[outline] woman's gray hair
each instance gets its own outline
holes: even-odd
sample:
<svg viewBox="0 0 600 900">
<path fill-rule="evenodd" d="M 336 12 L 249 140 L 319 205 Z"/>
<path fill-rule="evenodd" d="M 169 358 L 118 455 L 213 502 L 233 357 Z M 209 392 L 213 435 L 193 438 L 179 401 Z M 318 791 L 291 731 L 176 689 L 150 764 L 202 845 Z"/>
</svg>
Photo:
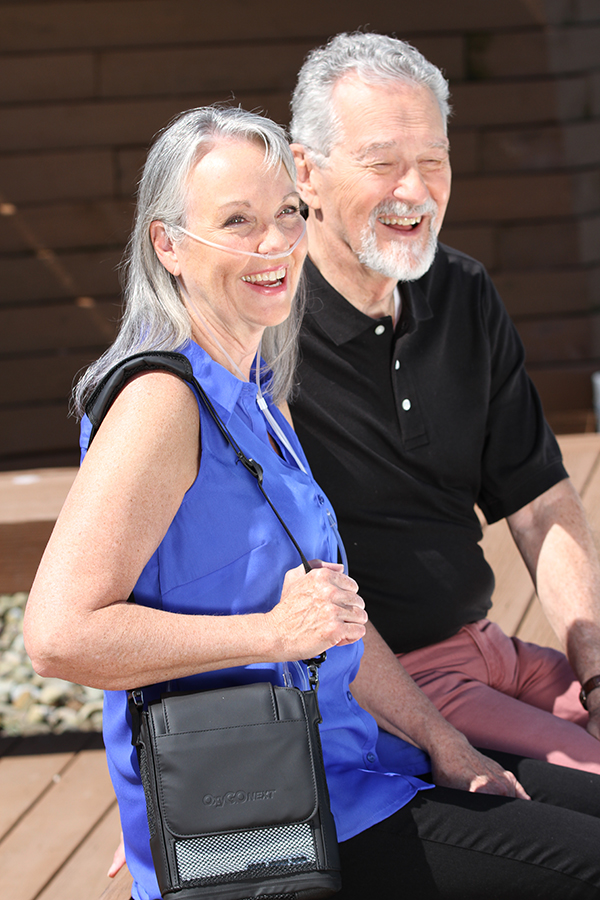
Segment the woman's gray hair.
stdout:
<svg viewBox="0 0 600 900">
<path fill-rule="evenodd" d="M 296 179 L 295 165 L 284 130 L 268 118 L 233 107 L 212 106 L 193 109 L 180 114 L 158 134 L 150 150 L 139 185 L 134 226 L 124 258 L 124 312 L 119 332 L 113 344 L 83 375 L 75 387 L 72 406 L 75 414 L 81 416 L 90 394 L 105 374 L 117 363 L 131 354 L 151 350 L 177 350 L 191 338 L 191 320 L 181 298 L 177 280 L 160 264 L 150 237 L 150 224 L 157 220 L 164 223 L 173 242 L 184 237 L 176 226 L 186 227 L 187 178 L 199 160 L 211 150 L 218 139 L 234 139 L 259 144 L 265 148 L 264 166 L 268 169 L 283 166 L 294 184 Z M 299 290 L 290 315 L 283 324 L 265 329 L 262 341 L 262 354 L 273 373 L 269 389 L 276 402 L 285 399 L 291 391 L 297 355 L 297 338 L 302 316 L 301 290 Z"/>
<path fill-rule="evenodd" d="M 310 52 L 301 68 L 291 102 L 292 116 L 290 131 L 293 140 L 302 144 L 311 154 L 318 166 L 324 166 L 333 146 L 341 139 L 341 124 L 335 113 L 332 97 L 333 89 L 340 78 L 354 71 L 362 81 L 371 84 L 387 84 L 399 81 L 429 87 L 437 101 L 446 127 L 450 112 L 448 83 L 440 70 L 408 43 L 388 36 L 372 33 L 355 32 L 338 34 L 325 45 Z"/>
</svg>

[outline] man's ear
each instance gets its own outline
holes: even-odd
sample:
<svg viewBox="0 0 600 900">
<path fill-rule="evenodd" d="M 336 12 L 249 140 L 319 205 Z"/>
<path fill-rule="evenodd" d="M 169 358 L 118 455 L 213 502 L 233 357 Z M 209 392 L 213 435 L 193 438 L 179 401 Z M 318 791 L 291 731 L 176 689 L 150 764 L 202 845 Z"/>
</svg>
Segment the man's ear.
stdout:
<svg viewBox="0 0 600 900">
<path fill-rule="evenodd" d="M 320 209 L 321 205 L 316 186 L 316 180 L 315 176 L 317 169 L 308 152 L 303 145 L 296 143 L 291 143 L 291 149 L 296 163 L 297 177 L 297 189 L 302 199 L 310 209 Z"/>
<path fill-rule="evenodd" d="M 171 274 L 176 277 L 181 274 L 181 269 L 178 258 L 176 246 L 168 235 L 164 225 L 161 221 L 155 220 L 150 225 L 149 233 L 154 249 L 159 260 L 166 269 Z"/>
</svg>

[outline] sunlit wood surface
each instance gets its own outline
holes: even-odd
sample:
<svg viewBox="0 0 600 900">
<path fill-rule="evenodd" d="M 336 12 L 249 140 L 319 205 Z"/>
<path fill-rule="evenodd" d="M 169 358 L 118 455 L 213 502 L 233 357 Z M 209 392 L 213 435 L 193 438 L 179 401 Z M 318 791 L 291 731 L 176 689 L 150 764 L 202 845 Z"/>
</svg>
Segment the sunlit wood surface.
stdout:
<svg viewBox="0 0 600 900">
<path fill-rule="evenodd" d="M 97 900 L 111 884 L 106 873 L 119 837 L 118 809 L 108 774 L 102 742 L 98 735 L 70 734 L 66 735 L 0 739 L 0 897 L 10 900 Z M 114 900 L 129 899 L 131 880 L 125 871 L 111 894 Z"/>
<path fill-rule="evenodd" d="M 534 590 L 530 576 L 510 534 L 507 524 L 505 520 L 485 527 L 482 544 L 485 554 L 495 573 L 496 585 L 490 617 L 500 625 L 506 633 L 516 635 L 524 640 L 562 649 L 543 612 Z M 576 488 L 581 495 L 586 512 L 600 549 L 600 434 L 561 435 L 559 439 L 566 467 Z"/>
</svg>

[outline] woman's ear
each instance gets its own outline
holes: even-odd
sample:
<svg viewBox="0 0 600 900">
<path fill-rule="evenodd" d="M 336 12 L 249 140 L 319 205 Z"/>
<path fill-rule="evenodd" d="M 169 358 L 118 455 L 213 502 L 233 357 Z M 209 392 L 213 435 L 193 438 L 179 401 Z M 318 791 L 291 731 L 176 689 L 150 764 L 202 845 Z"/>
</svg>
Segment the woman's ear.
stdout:
<svg viewBox="0 0 600 900">
<path fill-rule="evenodd" d="M 176 246 L 168 234 L 163 223 L 158 220 L 154 220 L 150 225 L 149 233 L 154 249 L 159 260 L 169 273 L 176 277 L 181 274 L 181 269 L 178 258 Z"/>
<path fill-rule="evenodd" d="M 296 143 L 291 143 L 291 149 L 296 163 L 297 177 L 297 190 L 301 198 L 308 207 L 315 210 L 320 209 L 321 205 L 316 186 L 316 180 L 315 175 L 317 170 L 307 151 L 303 145 Z"/>
</svg>

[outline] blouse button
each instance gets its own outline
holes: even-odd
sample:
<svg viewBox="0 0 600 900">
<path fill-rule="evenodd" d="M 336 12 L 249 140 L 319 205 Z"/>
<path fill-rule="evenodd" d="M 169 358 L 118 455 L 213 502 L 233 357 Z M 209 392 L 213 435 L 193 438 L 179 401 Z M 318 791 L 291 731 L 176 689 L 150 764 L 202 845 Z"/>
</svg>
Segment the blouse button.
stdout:
<svg viewBox="0 0 600 900">
<path fill-rule="evenodd" d="M 411 409 L 411 401 L 407 398 L 403 400 L 401 405 L 402 405 L 403 410 L 407 411 Z"/>
<path fill-rule="evenodd" d="M 376 335 L 382 335 L 385 331 L 385 326 L 381 324 L 374 329 Z"/>
</svg>

